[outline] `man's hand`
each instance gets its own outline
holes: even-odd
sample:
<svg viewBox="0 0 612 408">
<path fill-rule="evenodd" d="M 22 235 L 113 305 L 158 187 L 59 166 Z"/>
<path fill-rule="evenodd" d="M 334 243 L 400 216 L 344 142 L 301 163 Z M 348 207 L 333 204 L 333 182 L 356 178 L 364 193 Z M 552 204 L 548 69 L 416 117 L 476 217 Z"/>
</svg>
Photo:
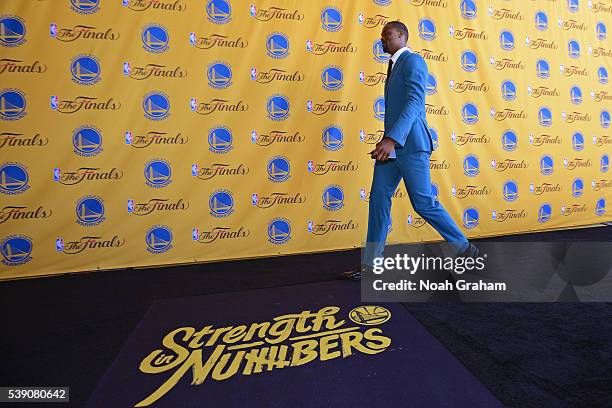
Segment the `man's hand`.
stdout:
<svg viewBox="0 0 612 408">
<path fill-rule="evenodd" d="M 375 149 L 369 153 L 372 159 L 375 159 L 379 161 L 387 161 L 391 153 L 395 147 L 395 142 L 392 138 L 384 137 L 381 141 L 377 143 Z"/>
</svg>

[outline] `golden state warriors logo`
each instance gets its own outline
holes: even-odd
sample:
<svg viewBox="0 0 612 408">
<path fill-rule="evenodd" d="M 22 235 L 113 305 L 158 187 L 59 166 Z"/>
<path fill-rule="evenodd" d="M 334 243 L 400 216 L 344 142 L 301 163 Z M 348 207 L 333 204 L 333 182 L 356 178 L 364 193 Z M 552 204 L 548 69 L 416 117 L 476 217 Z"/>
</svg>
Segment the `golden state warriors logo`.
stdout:
<svg viewBox="0 0 612 408">
<path fill-rule="evenodd" d="M 477 156 L 471 154 L 464 157 L 463 164 L 464 174 L 469 177 L 474 177 L 478 175 L 480 171 L 479 161 Z"/>
<path fill-rule="evenodd" d="M 90 157 L 99 154 L 102 150 L 102 136 L 100 130 L 92 126 L 88 125 L 77 128 L 73 131 L 72 140 L 74 151 L 77 155 L 84 157 Z"/>
<path fill-rule="evenodd" d="M 596 33 L 598 40 L 603 41 L 606 39 L 607 35 L 607 29 L 604 23 L 603 22 L 599 22 L 596 26 Z"/>
<path fill-rule="evenodd" d="M 604 198 L 600 198 L 596 203 L 595 209 L 595 213 L 597 216 L 601 216 L 605 214 L 606 212 L 606 203 Z"/>
<path fill-rule="evenodd" d="M 437 91 L 437 80 L 436 78 L 433 74 L 429 73 L 428 76 L 427 81 L 425 87 L 425 91 L 427 95 L 434 95 Z"/>
<path fill-rule="evenodd" d="M 322 134 L 322 138 L 323 146 L 326 150 L 335 151 L 340 150 L 343 146 L 343 133 L 340 127 L 335 125 L 324 128 Z"/>
<path fill-rule="evenodd" d="M 506 80 L 502 82 L 501 91 L 501 95 L 504 100 L 509 101 L 514 101 L 516 98 L 516 86 L 513 82 L 509 80 Z"/>
<path fill-rule="evenodd" d="M 461 66 L 464 71 L 469 72 L 475 72 L 478 68 L 478 57 L 472 50 L 467 50 L 462 53 L 461 58 Z"/>
<path fill-rule="evenodd" d="M 553 173 L 554 169 L 554 163 L 553 158 L 549 155 L 545 155 L 541 157 L 540 162 L 540 170 L 541 174 L 547 176 Z"/>
<path fill-rule="evenodd" d="M 467 229 L 472 229 L 479 225 L 479 213 L 477 209 L 473 207 L 471 207 L 464 210 L 462 218 L 463 222 L 463 226 Z"/>
<path fill-rule="evenodd" d="M 472 0 L 462 0 L 460 3 L 460 8 L 461 16 L 465 19 L 472 20 L 476 18 L 477 16 L 477 8 L 476 3 Z"/>
<path fill-rule="evenodd" d="M 391 312 L 387 309 L 381 306 L 360 306 L 353 309 L 349 312 L 349 319 L 355 323 L 361 325 L 379 325 L 384 323 L 388 321 L 391 317 Z"/>
<path fill-rule="evenodd" d="M 231 21 L 231 5 L 229 0 L 208 0 L 206 4 L 206 11 L 209 21 L 210 21 L 216 24 L 225 24 Z"/>
<path fill-rule="evenodd" d="M 26 107 L 26 101 L 24 93 L 16 89 L 5 89 L 0 92 L 0 117 L 4 120 L 16 120 L 20 119 L 26 115 L 25 109 Z"/>
<path fill-rule="evenodd" d="M 341 209 L 344 205 L 344 195 L 343 191 L 341 187 L 337 185 L 331 185 L 324 189 L 322 196 L 323 208 L 327 210 L 334 211 Z"/>
<path fill-rule="evenodd" d="M 215 217 L 219 218 L 228 216 L 232 214 L 234 210 L 234 200 L 232 195 L 230 191 L 224 190 L 216 190 L 210 195 L 209 202 L 210 214 Z"/>
<path fill-rule="evenodd" d="M 518 140 L 517 136 L 515 132 L 511 130 L 506 130 L 502 135 L 501 141 L 502 147 L 504 150 L 509 151 L 515 151 L 518 145 Z"/>
<path fill-rule="evenodd" d="M 232 71 L 230 65 L 223 62 L 216 61 L 218 62 L 214 62 L 208 66 L 207 74 L 209 86 L 216 89 L 224 89 L 228 87 L 232 84 Z"/>
<path fill-rule="evenodd" d="M 25 167 L 19 163 L 11 162 L 5 162 L 0 167 L 0 193 L 10 195 L 19 194 L 24 192 L 29 189 L 29 176 Z"/>
<path fill-rule="evenodd" d="M 169 47 L 169 35 L 167 30 L 163 26 L 155 24 L 151 24 L 144 27 L 141 36 L 143 47 L 146 51 L 153 53 L 161 53 L 166 51 Z"/>
<path fill-rule="evenodd" d="M 146 239 L 147 251 L 148 251 L 154 254 L 158 254 L 166 252 L 172 248 L 172 243 L 173 237 L 171 229 L 169 227 L 162 225 L 156 225 L 149 229 L 146 234 Z"/>
<path fill-rule="evenodd" d="M 270 181 L 277 182 L 284 182 L 288 180 L 290 176 L 290 165 L 289 161 L 286 157 L 280 156 L 276 156 L 268 161 L 267 167 L 268 177 Z"/>
<path fill-rule="evenodd" d="M 572 104 L 578 105 L 582 103 L 583 99 L 582 95 L 582 91 L 578 86 L 574 86 L 570 88 L 570 100 Z"/>
<path fill-rule="evenodd" d="M 335 91 L 340 89 L 343 85 L 343 74 L 341 68 L 336 66 L 329 66 L 324 68 L 322 72 L 321 79 L 323 88 L 330 91 Z"/>
<path fill-rule="evenodd" d="M 437 184 L 433 183 L 431 183 L 431 194 L 437 201 L 439 198 L 439 187 Z"/>
<path fill-rule="evenodd" d="M 567 7 L 569 12 L 571 12 L 575 13 L 579 11 L 579 0 L 567 0 Z"/>
<path fill-rule="evenodd" d="M 274 33 L 269 35 L 266 42 L 267 55 L 273 58 L 277 59 L 281 59 L 287 57 L 289 53 L 289 41 L 286 35 L 279 33 Z"/>
<path fill-rule="evenodd" d="M 550 67 L 549 63 L 545 60 L 543 59 L 539 59 L 536 63 L 536 76 L 539 78 L 546 79 L 550 77 Z"/>
<path fill-rule="evenodd" d="M 548 17 L 546 13 L 543 11 L 538 11 L 535 15 L 535 26 L 537 30 L 541 31 L 545 31 L 548 29 L 549 23 Z"/>
<path fill-rule="evenodd" d="M 575 59 L 580 58 L 581 53 L 580 44 L 575 40 L 570 40 L 568 43 L 568 56 Z"/>
<path fill-rule="evenodd" d="M 514 49 L 515 45 L 514 35 L 513 35 L 511 31 L 507 30 L 503 30 L 500 34 L 499 40 L 500 44 L 500 47 L 505 51 L 510 51 Z"/>
<path fill-rule="evenodd" d="M 220 154 L 229 152 L 232 148 L 233 138 L 230 129 L 223 127 L 217 127 L 210 130 L 208 136 L 209 150 L 214 153 L 218 153 Z"/>
<path fill-rule="evenodd" d="M 606 154 L 605 154 L 601 157 L 600 162 L 600 172 L 604 173 L 609 171 L 609 156 Z"/>
<path fill-rule="evenodd" d="M 538 121 L 540 125 L 541 126 L 546 127 L 550 127 L 552 124 L 552 113 L 550 109 L 546 107 L 541 107 L 538 112 Z"/>
<path fill-rule="evenodd" d="M 538 222 L 543 223 L 544 223 L 550 220 L 552 213 L 552 208 L 550 204 L 546 203 L 545 203 L 543 204 L 542 204 L 538 211 Z"/>
<path fill-rule="evenodd" d="M 169 116 L 170 112 L 170 102 L 168 96 L 161 92 L 152 92 L 144 96 L 143 102 L 143 106 L 144 114 L 147 119 L 154 120 L 164 120 Z"/>
<path fill-rule="evenodd" d="M 2 254 L 2 263 L 7 266 L 15 266 L 27 263 L 32 259 L 31 255 L 33 247 L 31 238 L 21 235 L 12 235 L 7 237 L 0 242 L 0 250 Z"/>
<path fill-rule="evenodd" d="M 169 163 L 165 160 L 161 159 L 153 159 L 146 163 L 144 171 L 145 179 L 148 186 L 155 188 L 162 188 L 167 186 L 172 182 L 171 177 L 171 167 Z"/>
<path fill-rule="evenodd" d="M 332 7 L 328 7 L 322 10 L 321 16 L 322 28 L 329 32 L 336 32 L 342 29 L 342 15 L 339 9 Z"/>
<path fill-rule="evenodd" d="M 384 97 L 378 97 L 374 102 L 373 106 L 374 116 L 377 120 L 384 121 L 385 117 L 385 102 Z"/>
<path fill-rule="evenodd" d="M 582 179 L 580 178 L 576 178 L 572 183 L 571 189 L 572 193 L 572 196 L 575 198 L 579 197 L 583 195 L 584 187 L 584 183 Z"/>
<path fill-rule="evenodd" d="M 284 96 L 280 95 L 273 95 L 268 99 L 266 108 L 267 108 L 268 116 L 271 120 L 278 121 L 286 120 L 289 115 L 289 103 L 288 99 Z"/>
<path fill-rule="evenodd" d="M 474 124 L 478 122 L 479 116 L 478 109 L 476 105 L 473 103 L 469 102 L 465 104 L 464 104 L 462 108 L 462 119 L 465 123 L 470 124 Z"/>
<path fill-rule="evenodd" d="M 87 196 L 78 200 L 75 207 L 77 219 L 77 223 L 82 226 L 86 226 L 86 227 L 98 225 L 105 220 L 105 213 L 103 200 L 97 196 Z"/>
<path fill-rule="evenodd" d="M 14 47 L 25 43 L 26 27 L 24 21 L 20 17 L 12 15 L 0 16 L 0 45 L 7 47 Z"/>
<path fill-rule="evenodd" d="M 434 22 L 430 19 L 425 18 L 420 20 L 418 25 L 419 37 L 427 41 L 431 41 L 435 39 L 436 35 L 436 28 Z"/>
<path fill-rule="evenodd" d="M 575 151 L 582 151 L 584 148 L 584 136 L 579 132 L 575 132 L 572 136 L 572 146 Z"/>
<path fill-rule="evenodd" d="M 287 219 L 283 218 L 274 218 L 268 225 L 268 230 L 267 230 L 269 242 L 278 245 L 283 244 L 290 240 L 291 236 L 291 227 L 290 223 Z"/>
<path fill-rule="evenodd" d="M 600 124 L 602 128 L 606 129 L 610 127 L 610 121 L 611 119 L 609 111 L 605 110 L 602 110 L 601 114 L 600 112 Z"/>
<path fill-rule="evenodd" d="M 518 192 L 518 184 L 513 180 L 509 180 L 504 183 L 503 188 L 503 197 L 505 201 L 511 202 L 517 200 L 519 195 Z"/>
<path fill-rule="evenodd" d="M 372 51 L 374 60 L 381 63 L 387 63 L 390 59 L 390 55 L 383 51 L 383 47 L 380 38 L 373 43 Z"/>
<path fill-rule="evenodd" d="M 605 67 L 601 66 L 598 70 L 597 72 L 599 84 L 607 84 L 608 82 L 608 72 Z"/>
<path fill-rule="evenodd" d="M 100 0 L 70 0 L 72 10 L 80 14 L 93 14 L 99 10 L 99 6 Z"/>
<path fill-rule="evenodd" d="M 439 139 L 437 130 L 435 128 L 429 127 L 429 131 L 431 136 L 432 143 L 433 147 L 432 145 L 433 150 L 436 150 L 439 146 Z"/>
<path fill-rule="evenodd" d="M 96 57 L 89 55 L 79 55 L 72 60 L 70 68 L 73 82 L 82 85 L 93 85 L 100 81 L 100 75 L 101 69 L 99 61 Z"/>
</svg>

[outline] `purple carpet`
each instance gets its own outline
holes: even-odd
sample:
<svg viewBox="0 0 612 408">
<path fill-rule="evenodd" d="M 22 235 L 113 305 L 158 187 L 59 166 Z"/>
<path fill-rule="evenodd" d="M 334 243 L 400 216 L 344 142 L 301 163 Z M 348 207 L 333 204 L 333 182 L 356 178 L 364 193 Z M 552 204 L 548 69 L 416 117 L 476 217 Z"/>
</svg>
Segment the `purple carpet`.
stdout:
<svg viewBox="0 0 612 408">
<path fill-rule="evenodd" d="M 90 398 L 89 407 L 124 407 L 143 406 L 166 407 L 342 407 L 371 406 L 502 407 L 496 398 L 399 304 L 361 304 L 359 284 L 337 281 L 303 285 L 166 300 L 154 303 L 129 338 Z"/>
</svg>

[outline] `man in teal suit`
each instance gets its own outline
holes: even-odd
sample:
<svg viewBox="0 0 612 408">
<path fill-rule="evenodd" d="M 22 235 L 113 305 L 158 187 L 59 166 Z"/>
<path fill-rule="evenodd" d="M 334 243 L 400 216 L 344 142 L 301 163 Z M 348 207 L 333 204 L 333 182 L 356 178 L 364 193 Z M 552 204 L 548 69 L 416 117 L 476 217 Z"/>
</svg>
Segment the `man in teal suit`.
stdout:
<svg viewBox="0 0 612 408">
<path fill-rule="evenodd" d="M 425 106 L 425 87 L 428 75 L 426 63 L 421 56 L 408 50 L 406 46 L 408 35 L 407 27 L 399 21 L 392 21 L 385 25 L 381 34 L 382 50 L 391 55 L 385 86 L 385 104 L 384 137 L 369 154 L 376 160 L 370 195 L 367 239 L 363 262 L 365 267 L 372 267 L 374 258 L 382 255 L 390 222 L 391 198 L 399 183 L 403 179 L 414 210 L 433 227 L 445 240 L 451 242 L 461 256 L 477 256 L 477 248 L 471 244 L 446 211 L 432 194 L 430 176 L 430 155 L 434 149 L 432 137 L 426 121 Z M 349 273 L 346 277 L 360 279 L 361 271 Z"/>
</svg>

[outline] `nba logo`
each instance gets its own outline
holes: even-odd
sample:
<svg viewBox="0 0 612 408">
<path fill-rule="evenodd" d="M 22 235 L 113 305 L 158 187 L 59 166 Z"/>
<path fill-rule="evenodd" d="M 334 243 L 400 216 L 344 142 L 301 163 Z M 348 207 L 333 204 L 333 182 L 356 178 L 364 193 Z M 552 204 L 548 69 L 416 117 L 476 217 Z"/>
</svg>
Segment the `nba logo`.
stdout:
<svg viewBox="0 0 612 408">
<path fill-rule="evenodd" d="M 129 0 L 122 0 L 122 5 L 125 7 L 129 6 Z"/>
<path fill-rule="evenodd" d="M 497 216 L 497 214 L 496 210 L 493 210 L 492 213 L 492 219 L 495 220 L 496 220 Z"/>
<path fill-rule="evenodd" d="M 308 100 L 307 103 L 307 110 L 308 112 L 312 112 L 312 104 L 313 106 L 312 100 Z"/>
<path fill-rule="evenodd" d="M 253 144 L 254 142 L 254 145 L 257 141 L 257 136 L 258 136 L 256 131 L 254 130 L 252 130 L 251 135 L 251 140 Z"/>
<path fill-rule="evenodd" d="M 250 7 L 250 14 L 253 18 L 256 14 L 256 8 L 254 4 L 251 4 Z"/>
<path fill-rule="evenodd" d="M 127 207 L 128 213 L 132 213 L 134 210 L 134 201 L 130 199 L 127 202 Z"/>
<path fill-rule="evenodd" d="M 311 40 L 307 40 L 306 43 L 306 47 L 308 52 L 312 52 L 312 42 Z"/>
<path fill-rule="evenodd" d="M 64 250 L 64 241 L 62 237 L 56 239 L 56 251 L 59 252 L 63 252 Z"/>
<path fill-rule="evenodd" d="M 360 191 L 360 198 L 361 200 L 365 200 L 366 196 L 366 192 L 365 188 L 361 188 Z"/>
<path fill-rule="evenodd" d="M 58 107 L 58 97 L 54 95 L 52 95 L 50 99 L 51 109 L 56 110 Z"/>
<path fill-rule="evenodd" d="M 195 32 L 190 32 L 189 39 L 191 45 L 195 45 L 196 43 L 196 36 Z"/>
<path fill-rule="evenodd" d="M 362 143 L 365 139 L 365 132 L 362 128 L 359 133 L 360 135 L 360 140 Z"/>
<path fill-rule="evenodd" d="M 257 74 L 256 68 L 252 67 L 250 71 L 251 77 L 252 80 L 256 80 Z"/>
<path fill-rule="evenodd" d="M 191 110 L 195 112 L 197 109 L 197 102 L 196 98 L 191 98 L 190 100 L 190 104 Z"/>
<path fill-rule="evenodd" d="M 131 67 L 129 62 L 123 62 L 123 73 L 126 77 L 127 76 L 129 75 L 131 71 Z"/>
<path fill-rule="evenodd" d="M 57 34 L 57 25 L 55 23 L 51 23 L 50 26 L 50 35 L 52 38 L 56 38 Z"/>
<path fill-rule="evenodd" d="M 192 164 L 191 169 L 192 176 L 197 176 L 198 174 L 198 165 L 196 164 Z"/>
<path fill-rule="evenodd" d="M 125 142 L 127 145 L 131 145 L 133 139 L 132 132 L 128 130 L 125 133 Z"/>
<path fill-rule="evenodd" d="M 313 232 L 313 221 L 309 220 L 308 220 L 307 224 L 307 228 L 308 232 Z"/>
<path fill-rule="evenodd" d="M 308 172 L 312 172 L 313 170 L 313 161 L 311 160 L 309 160 L 307 164 L 307 166 Z"/>
<path fill-rule="evenodd" d="M 360 71 L 359 76 L 359 80 L 362 84 L 364 82 L 365 76 L 363 71 Z"/>
<path fill-rule="evenodd" d="M 197 241 L 199 238 L 199 230 L 197 228 L 193 228 L 192 231 L 192 240 Z"/>
<path fill-rule="evenodd" d="M 53 179 L 55 182 L 59 182 L 61 178 L 61 172 L 60 168 L 54 168 L 53 174 Z"/>
<path fill-rule="evenodd" d="M 363 13 L 359 13 L 358 17 L 358 21 L 360 25 L 363 24 L 364 20 L 364 16 Z"/>
<path fill-rule="evenodd" d="M 258 204 L 258 195 L 257 193 L 253 193 L 252 196 L 252 205 L 255 206 Z"/>
</svg>

